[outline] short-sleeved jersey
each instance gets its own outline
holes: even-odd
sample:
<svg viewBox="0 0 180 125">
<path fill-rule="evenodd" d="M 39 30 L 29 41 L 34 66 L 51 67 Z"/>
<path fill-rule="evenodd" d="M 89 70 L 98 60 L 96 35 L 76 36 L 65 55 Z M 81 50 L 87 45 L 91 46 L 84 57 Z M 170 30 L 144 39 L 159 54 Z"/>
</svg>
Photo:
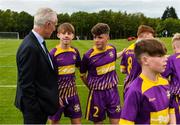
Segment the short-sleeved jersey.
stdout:
<svg viewBox="0 0 180 125">
<path fill-rule="evenodd" d="M 141 73 L 139 77 L 138 77 L 131 83 L 129 88 L 126 94 L 124 105 L 122 109 L 120 123 L 121 124 L 167 124 L 169 121 L 169 113 L 173 113 L 174 115 L 174 109 L 172 103 L 170 103 L 170 99 L 169 86 L 168 80 L 167 80 L 163 78 L 159 75 L 157 77 L 158 80 L 155 82 L 150 80 L 145 76 Z"/>
<path fill-rule="evenodd" d="M 71 97 L 77 94 L 77 92 L 75 84 L 75 69 L 76 67 L 80 67 L 81 59 L 80 60 L 80 55 L 77 49 L 73 47 L 71 47 L 67 49 L 63 49 L 58 46 L 51 51 L 50 54 L 52 58 L 53 64 L 55 65 L 58 76 L 59 92 L 59 97 L 64 98 Z"/>
<path fill-rule="evenodd" d="M 162 75 L 167 78 L 170 77 L 170 89 L 171 93 L 176 95 L 180 95 L 180 53 L 175 53 L 177 54 L 171 55 L 168 59 L 168 60 L 167 64 L 166 69 Z"/>
<path fill-rule="evenodd" d="M 89 50 L 88 51 L 88 52 L 84 54 L 81 65 L 81 69 L 80 70 L 81 74 L 83 74 L 88 73 L 87 78 L 88 85 L 89 89 L 100 90 L 104 90 L 109 89 L 113 87 L 118 84 L 118 78 L 115 69 L 115 62 L 117 57 L 116 52 L 116 48 L 111 45 L 107 45 L 105 50 L 102 51 L 97 49 L 94 47 Z"/>
<path fill-rule="evenodd" d="M 141 72 L 141 67 L 136 58 L 135 57 L 134 51 L 135 43 L 134 43 L 130 45 L 123 54 L 122 57 L 120 67 L 122 70 L 126 70 L 125 71 L 126 76 L 124 84 L 125 90 L 129 83 L 130 83 L 136 78 L 137 78 Z"/>
</svg>

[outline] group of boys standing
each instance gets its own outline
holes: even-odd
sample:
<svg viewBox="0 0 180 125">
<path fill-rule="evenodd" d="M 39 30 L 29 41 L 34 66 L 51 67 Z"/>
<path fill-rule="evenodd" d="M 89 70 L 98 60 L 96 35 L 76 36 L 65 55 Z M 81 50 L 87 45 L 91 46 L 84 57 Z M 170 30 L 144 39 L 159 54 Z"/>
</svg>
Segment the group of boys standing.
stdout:
<svg viewBox="0 0 180 125">
<path fill-rule="evenodd" d="M 48 54 L 48 59 L 50 55 L 50 63 L 56 73 L 58 81 L 58 102 L 59 106 L 55 112 L 56 113 L 49 113 L 48 117 L 51 121 L 52 124 L 58 124 L 62 114 L 70 118 L 72 124 L 81 124 L 82 113 L 75 80 L 75 69 L 79 68 L 82 80 L 89 90 L 89 94 L 87 102 L 86 113 L 86 119 L 93 121 L 96 124 L 102 124 L 106 117 L 106 112 L 110 123 L 113 124 L 175 124 L 180 122 L 179 108 L 180 100 L 179 93 L 180 75 L 178 69 L 180 61 L 180 56 L 179 52 L 180 48 L 180 38 L 179 34 L 174 36 L 173 41 L 173 46 L 175 49 L 176 54 L 169 57 L 167 63 L 166 50 L 166 46 L 158 40 L 154 38 L 155 34 L 154 30 L 150 26 L 141 25 L 138 30 L 137 36 L 138 36 L 137 42 L 121 52 L 117 52 L 115 46 L 108 44 L 110 29 L 108 25 L 104 23 L 97 23 L 91 30 L 94 42 L 94 46 L 84 54 L 81 61 L 79 52 L 77 48 L 71 46 L 71 41 L 73 40 L 75 33 L 74 27 L 69 23 L 62 23 L 57 30 L 58 31 L 57 35 L 61 42 Z M 115 68 L 116 60 L 122 56 L 121 65 L 121 72 L 127 74 L 125 81 L 124 94 L 124 106 L 121 108 L 117 84 L 119 83 Z M 162 75 L 166 77 L 171 76 L 170 81 L 170 88 L 169 83 Z"/>
</svg>

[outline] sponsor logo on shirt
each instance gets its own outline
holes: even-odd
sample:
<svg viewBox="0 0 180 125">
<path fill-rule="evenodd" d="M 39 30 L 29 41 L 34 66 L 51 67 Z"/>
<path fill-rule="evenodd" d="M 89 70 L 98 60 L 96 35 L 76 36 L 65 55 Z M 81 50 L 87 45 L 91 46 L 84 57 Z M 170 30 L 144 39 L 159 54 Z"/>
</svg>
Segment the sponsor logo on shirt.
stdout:
<svg viewBox="0 0 180 125">
<path fill-rule="evenodd" d="M 169 121 L 169 108 L 166 108 L 166 109 L 159 111 L 155 112 L 151 112 L 150 114 L 151 120 L 150 118 L 151 124 L 167 124 Z"/>
<path fill-rule="evenodd" d="M 112 71 L 115 70 L 115 62 L 110 62 L 112 63 L 109 63 L 105 65 L 97 67 L 96 70 L 98 75 L 102 75 Z"/>
<path fill-rule="evenodd" d="M 155 101 L 157 99 L 155 98 L 149 98 L 149 102 Z"/>
<path fill-rule="evenodd" d="M 62 66 L 58 67 L 58 74 L 61 75 L 70 74 L 75 73 L 75 65 L 70 65 L 66 66 Z"/>
</svg>

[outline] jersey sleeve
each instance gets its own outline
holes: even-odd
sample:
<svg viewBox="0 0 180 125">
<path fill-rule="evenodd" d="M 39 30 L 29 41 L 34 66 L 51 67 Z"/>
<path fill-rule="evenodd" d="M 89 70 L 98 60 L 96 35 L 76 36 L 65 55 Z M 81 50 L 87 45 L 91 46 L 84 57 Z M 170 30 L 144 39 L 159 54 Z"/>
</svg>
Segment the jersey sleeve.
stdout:
<svg viewBox="0 0 180 125">
<path fill-rule="evenodd" d="M 115 61 L 117 58 L 117 51 L 115 47 L 113 46 L 115 53 Z"/>
<path fill-rule="evenodd" d="M 57 66 L 58 68 L 57 63 L 55 57 L 55 53 L 57 49 L 55 48 L 54 48 L 49 52 L 51 53 L 49 53 L 53 64 L 57 72 Z"/>
<path fill-rule="evenodd" d="M 170 76 L 173 71 L 172 70 L 171 66 L 172 66 L 171 62 L 171 58 L 168 58 L 168 59 L 165 71 L 162 73 L 162 77 L 163 76 L 167 78 Z"/>
<path fill-rule="evenodd" d="M 169 108 L 169 114 L 175 114 L 175 108 L 177 104 L 177 100 L 175 99 L 177 99 L 175 95 L 171 95 L 170 99 Z"/>
<path fill-rule="evenodd" d="M 75 65 L 76 67 L 80 67 L 81 65 L 81 59 L 79 51 L 76 49 L 75 48 L 76 52 L 77 55 L 76 56 L 76 61 Z"/>
<path fill-rule="evenodd" d="M 134 122 L 138 116 L 138 113 L 140 109 L 142 97 L 142 94 L 139 92 L 135 90 L 129 89 L 126 94 L 125 97 L 124 105 L 122 109 L 120 121 L 120 124 L 134 124 Z"/>
<path fill-rule="evenodd" d="M 54 47 L 49 53 L 51 57 L 52 60 L 54 57 L 54 56 L 56 49 Z"/>
<path fill-rule="evenodd" d="M 122 58 L 120 64 L 120 70 L 122 71 L 126 71 L 122 73 L 128 74 L 127 73 L 126 67 L 128 65 L 126 64 L 127 62 L 126 55 L 127 54 L 123 53 Z"/>
<path fill-rule="evenodd" d="M 53 64 L 55 64 L 55 56 L 56 48 L 54 48 L 49 52 L 51 53 L 49 53 Z"/>
<path fill-rule="evenodd" d="M 84 54 L 83 58 L 82 58 L 80 70 L 81 75 L 82 75 L 87 72 L 88 68 L 88 59 L 85 54 Z"/>
</svg>

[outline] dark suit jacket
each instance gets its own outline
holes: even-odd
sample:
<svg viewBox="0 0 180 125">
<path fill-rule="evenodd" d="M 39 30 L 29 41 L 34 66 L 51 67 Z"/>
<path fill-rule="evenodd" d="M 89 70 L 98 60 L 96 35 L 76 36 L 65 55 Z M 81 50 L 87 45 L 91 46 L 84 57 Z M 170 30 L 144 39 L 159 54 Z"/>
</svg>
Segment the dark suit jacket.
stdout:
<svg viewBox="0 0 180 125">
<path fill-rule="evenodd" d="M 16 55 L 17 67 L 18 75 L 17 86 L 15 102 L 16 107 L 20 109 L 22 111 L 24 107 L 25 109 L 31 112 L 38 111 L 42 111 L 46 113 L 47 115 L 51 115 L 53 114 L 57 111 L 58 107 L 58 89 L 57 76 L 51 65 L 47 55 L 44 52 L 42 48 L 34 34 L 31 31 L 24 39 L 19 48 Z"/>
</svg>

